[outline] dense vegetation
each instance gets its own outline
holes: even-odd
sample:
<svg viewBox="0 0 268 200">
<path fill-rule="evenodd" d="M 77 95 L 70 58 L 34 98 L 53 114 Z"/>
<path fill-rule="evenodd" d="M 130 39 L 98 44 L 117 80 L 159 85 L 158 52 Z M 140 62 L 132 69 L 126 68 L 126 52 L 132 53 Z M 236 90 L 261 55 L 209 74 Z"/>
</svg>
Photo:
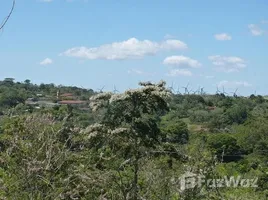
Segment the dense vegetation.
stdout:
<svg viewBox="0 0 268 200">
<path fill-rule="evenodd" d="M 150 200 L 159 199 L 253 199 L 267 199 L 268 192 L 268 102 L 264 97 L 252 95 L 250 97 L 226 96 L 222 94 L 208 95 L 204 94 L 200 95 L 190 94 L 184 95 L 174 94 L 166 88 L 164 81 L 156 84 L 148 83 L 140 83 L 140 88 L 126 91 L 122 93 L 97 93 L 92 90 L 74 87 L 58 86 L 51 84 L 34 85 L 29 79 L 22 82 L 15 82 L 10 77 L 0 82 L 0 199 L 110 199 L 118 200 L 123 199 L 146 199 Z M 187 172 L 203 175 L 207 178 L 217 178 L 227 176 L 233 176 L 252 179 L 258 177 L 257 187 L 213 187 L 209 185 L 196 186 L 182 191 L 179 178 Z M 69 93 L 73 95 L 59 95 Z"/>
</svg>

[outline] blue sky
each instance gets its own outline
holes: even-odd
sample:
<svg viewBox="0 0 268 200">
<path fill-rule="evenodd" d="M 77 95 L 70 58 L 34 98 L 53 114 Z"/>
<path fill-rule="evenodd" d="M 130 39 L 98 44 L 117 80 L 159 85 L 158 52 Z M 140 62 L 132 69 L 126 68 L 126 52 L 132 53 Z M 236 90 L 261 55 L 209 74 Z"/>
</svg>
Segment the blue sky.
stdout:
<svg viewBox="0 0 268 200">
<path fill-rule="evenodd" d="M 12 77 L 19 81 L 29 79 L 36 83 L 51 83 L 80 86 L 95 89 L 105 86 L 105 90 L 113 90 L 114 85 L 121 91 L 129 88 L 136 87 L 139 81 L 158 81 L 162 79 L 166 80 L 169 86 L 173 83 L 175 91 L 190 82 L 190 89 L 196 90 L 201 85 L 207 93 L 215 93 L 217 84 L 221 89 L 223 85 L 228 93 L 238 88 L 238 94 L 248 95 L 255 91 L 259 94 L 267 94 L 266 79 L 268 72 L 267 63 L 268 53 L 268 0 L 227 0 L 223 1 L 207 0 L 200 1 L 192 0 L 138 0 L 132 1 L 120 0 L 114 1 L 94 0 L 17 0 L 16 8 L 10 20 L 5 28 L 0 34 L 0 79 L 7 77 Z M 0 20 L 8 14 L 12 1 L 6 0 L 0 2 Z"/>
</svg>

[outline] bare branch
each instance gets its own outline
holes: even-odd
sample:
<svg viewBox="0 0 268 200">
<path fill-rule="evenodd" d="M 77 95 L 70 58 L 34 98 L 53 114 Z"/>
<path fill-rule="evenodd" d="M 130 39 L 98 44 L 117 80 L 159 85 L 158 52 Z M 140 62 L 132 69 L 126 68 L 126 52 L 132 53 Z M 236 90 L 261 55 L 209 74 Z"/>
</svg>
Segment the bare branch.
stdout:
<svg viewBox="0 0 268 200">
<path fill-rule="evenodd" d="M 8 15 L 1 25 L 0 26 L 0 30 L 2 30 L 8 21 L 13 12 L 15 5 L 16 1 L 14 0 L 13 0 L 13 4 L 11 9 Z"/>
</svg>

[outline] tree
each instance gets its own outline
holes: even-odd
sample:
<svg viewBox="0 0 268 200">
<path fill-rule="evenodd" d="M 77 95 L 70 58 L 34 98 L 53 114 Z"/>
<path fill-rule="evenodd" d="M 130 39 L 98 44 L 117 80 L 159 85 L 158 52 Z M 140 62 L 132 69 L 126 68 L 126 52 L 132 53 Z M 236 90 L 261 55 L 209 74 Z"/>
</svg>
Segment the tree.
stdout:
<svg viewBox="0 0 268 200">
<path fill-rule="evenodd" d="M 69 138 L 62 140 L 61 139 L 66 133 L 66 127 L 62 127 L 59 123 L 54 121 L 52 117 L 48 115 L 45 116 L 35 115 L 24 117 L 14 117 L 7 120 L 3 128 L 3 134 L 0 135 L 0 189 L 0 199 L 59 199 L 59 195 L 65 196 L 66 193 L 69 189 L 69 181 L 61 181 L 68 178 L 69 175 L 67 170 L 72 166 L 66 164 L 71 158 L 71 152 L 68 145 Z"/>
<path fill-rule="evenodd" d="M 188 129 L 187 124 L 174 115 L 174 113 L 170 113 L 161 118 L 160 128 L 163 134 L 166 138 L 165 137 L 165 141 L 172 143 L 179 144 L 186 144 L 188 141 L 189 137 L 189 133 Z"/>
<path fill-rule="evenodd" d="M 128 165 L 133 169 L 133 173 L 132 180 L 128 189 L 122 186 L 121 189 L 125 200 L 127 195 L 131 195 L 131 199 L 138 200 L 139 188 L 138 184 L 139 178 L 140 159 L 145 156 L 143 154 L 155 148 L 161 141 L 161 134 L 158 125 L 159 115 L 162 115 L 168 111 L 168 105 L 166 101 L 170 94 L 168 90 L 165 87 L 165 82 L 154 84 L 148 82 L 139 84 L 143 87 L 133 90 L 128 90 L 121 94 L 101 93 L 91 98 L 91 107 L 93 111 L 101 111 L 103 117 L 100 118 L 98 125 L 91 126 L 90 130 L 91 134 L 91 138 L 95 139 L 94 144 L 98 146 L 98 151 L 102 148 L 107 150 L 102 152 L 105 157 L 108 148 L 114 154 L 124 158 L 123 162 L 117 167 L 124 171 L 125 166 Z"/>
<path fill-rule="evenodd" d="M 23 82 L 28 85 L 32 82 L 28 79 L 27 79 Z"/>
<path fill-rule="evenodd" d="M 26 99 L 27 98 L 24 92 L 12 88 L 10 89 L 5 91 L 1 94 L 0 95 L 0 105 L 8 107 L 12 107 L 15 106 L 20 103 L 24 103 L 24 102 Z"/>
<path fill-rule="evenodd" d="M 235 104 L 226 111 L 226 114 L 229 120 L 229 123 L 232 124 L 234 123 L 241 124 L 246 121 L 246 120 L 248 116 L 247 108 L 246 108 L 244 104 L 238 105 L 239 104 Z"/>
<path fill-rule="evenodd" d="M 242 151 L 241 147 L 237 144 L 237 140 L 232 135 L 223 133 L 224 134 L 213 134 L 209 135 L 207 142 L 212 151 L 215 152 L 215 153 L 220 160 L 225 162 L 234 161 L 241 159 L 241 155 L 243 151 Z"/>
<path fill-rule="evenodd" d="M 3 82 L 4 85 L 10 86 L 14 84 L 14 78 L 5 78 Z"/>
<path fill-rule="evenodd" d="M 195 110 L 197 111 L 193 111 L 190 116 L 191 117 L 189 117 L 192 122 L 195 122 L 200 123 L 205 122 L 209 120 L 209 112 L 205 110 Z"/>
</svg>

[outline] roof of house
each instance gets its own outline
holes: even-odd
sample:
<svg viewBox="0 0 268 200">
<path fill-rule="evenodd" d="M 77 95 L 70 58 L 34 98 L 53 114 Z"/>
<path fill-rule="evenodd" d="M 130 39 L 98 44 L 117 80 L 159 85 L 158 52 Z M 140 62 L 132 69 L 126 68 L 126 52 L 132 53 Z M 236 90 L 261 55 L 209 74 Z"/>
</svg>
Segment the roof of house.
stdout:
<svg viewBox="0 0 268 200">
<path fill-rule="evenodd" d="M 66 93 L 59 95 L 62 97 L 66 97 L 73 96 L 73 94 L 71 93 Z"/>
</svg>

